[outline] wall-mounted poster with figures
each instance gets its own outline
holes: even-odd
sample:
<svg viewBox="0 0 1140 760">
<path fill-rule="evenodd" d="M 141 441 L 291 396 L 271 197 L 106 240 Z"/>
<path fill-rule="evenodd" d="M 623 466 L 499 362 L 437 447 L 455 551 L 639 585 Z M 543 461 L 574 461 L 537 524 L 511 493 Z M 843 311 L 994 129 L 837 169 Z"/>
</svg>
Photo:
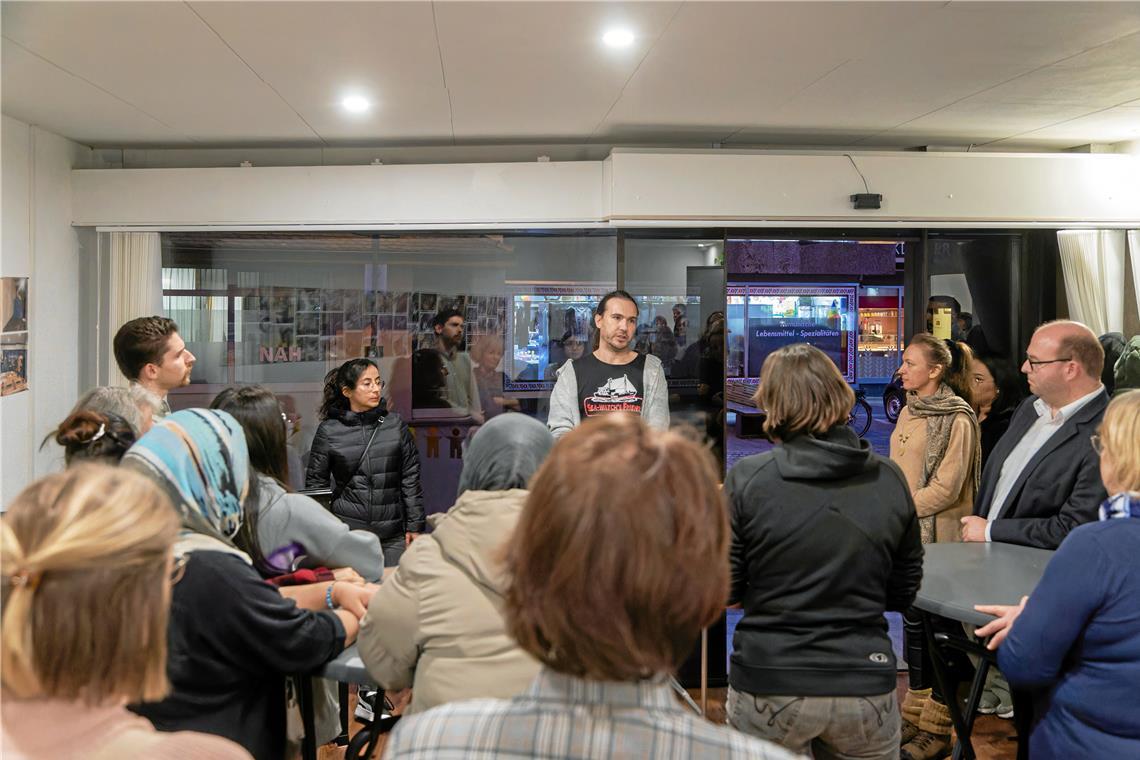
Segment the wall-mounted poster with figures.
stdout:
<svg viewBox="0 0 1140 760">
<path fill-rule="evenodd" d="M 28 390 L 28 293 L 29 279 L 25 277 L 5 277 L 0 279 L 0 342 L 2 349 L 0 356 L 0 396 L 6 396 Z"/>
</svg>

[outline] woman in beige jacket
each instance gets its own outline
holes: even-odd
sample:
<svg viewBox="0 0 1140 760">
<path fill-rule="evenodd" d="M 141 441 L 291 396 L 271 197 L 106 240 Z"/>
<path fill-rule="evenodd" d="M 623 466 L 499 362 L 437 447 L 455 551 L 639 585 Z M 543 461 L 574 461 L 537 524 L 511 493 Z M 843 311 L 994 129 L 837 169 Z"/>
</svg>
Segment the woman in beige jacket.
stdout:
<svg viewBox="0 0 1140 760">
<path fill-rule="evenodd" d="M 357 647 L 365 665 L 382 689 L 394 690 L 411 686 L 414 692 L 406 714 L 420 712 L 443 703 L 479 697 L 510 697 L 524 690 L 538 673 L 539 663 L 517 646 L 505 629 L 502 614 L 503 571 L 499 559 L 499 549 L 512 532 L 526 500 L 526 485 L 553 445 L 553 437 L 542 423 L 521 414 L 499 414 L 478 430 L 465 453 L 457 502 L 433 523 L 434 531 L 411 544 L 394 575 L 383 583 L 362 623 Z"/>
<path fill-rule="evenodd" d="M 927 333 L 914 334 L 904 353 L 899 375 L 907 395 L 907 405 L 901 412 L 890 441 L 890 456 L 904 472 L 915 502 L 923 544 L 960 540 L 960 518 L 971 514 L 981 475 L 980 428 L 972 405 L 970 353 L 964 344 L 939 339 Z M 949 715 L 938 693 L 931 699 L 933 682 L 929 657 L 925 650 L 921 619 L 913 609 L 904 614 L 906 657 L 910 672 L 910 688 L 900 710 L 903 720 L 901 757 L 910 760 L 940 756 L 949 745 Z"/>
</svg>

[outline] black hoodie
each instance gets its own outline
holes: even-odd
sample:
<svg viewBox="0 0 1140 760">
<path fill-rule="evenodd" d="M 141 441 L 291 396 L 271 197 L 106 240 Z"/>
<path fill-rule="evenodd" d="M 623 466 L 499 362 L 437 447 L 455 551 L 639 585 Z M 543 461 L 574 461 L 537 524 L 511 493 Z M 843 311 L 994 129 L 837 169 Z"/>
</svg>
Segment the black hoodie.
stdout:
<svg viewBox="0 0 1140 760">
<path fill-rule="evenodd" d="M 903 474 L 892 461 L 875 453 L 844 424 L 819 437 L 803 435 L 778 445 L 771 451 L 742 459 L 732 468 L 725 482 L 732 529 L 732 601 L 741 603 L 745 614 L 736 628 L 729 680 L 736 690 L 759 695 L 815 696 L 871 696 L 896 689 L 896 666 L 883 612 L 905 610 L 912 604 L 921 580 L 923 554 L 915 508 Z"/>
</svg>

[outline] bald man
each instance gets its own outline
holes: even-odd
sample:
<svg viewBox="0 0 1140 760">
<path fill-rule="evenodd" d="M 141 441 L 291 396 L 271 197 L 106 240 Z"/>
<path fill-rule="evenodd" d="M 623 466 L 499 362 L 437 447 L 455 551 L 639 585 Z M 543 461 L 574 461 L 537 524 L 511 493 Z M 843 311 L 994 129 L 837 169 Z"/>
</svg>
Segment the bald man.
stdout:
<svg viewBox="0 0 1140 760">
<path fill-rule="evenodd" d="M 1095 334 L 1085 325 L 1068 320 L 1045 323 L 1035 331 L 1021 369 L 1027 376 L 1032 395 L 1017 408 L 1009 427 L 987 460 L 972 516 L 962 518 L 962 540 L 1004 542 L 1054 550 L 1074 527 L 1097 519 L 1099 504 L 1107 497 L 1099 472 L 1099 455 L 1091 443 L 1109 400 L 1100 378 L 1105 354 Z"/>
</svg>

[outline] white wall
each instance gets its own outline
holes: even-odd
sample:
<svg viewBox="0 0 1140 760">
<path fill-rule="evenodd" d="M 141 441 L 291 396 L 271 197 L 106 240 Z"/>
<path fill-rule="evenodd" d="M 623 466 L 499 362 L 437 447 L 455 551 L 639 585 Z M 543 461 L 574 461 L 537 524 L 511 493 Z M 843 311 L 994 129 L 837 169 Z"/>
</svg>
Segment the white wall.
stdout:
<svg viewBox="0 0 1140 760">
<path fill-rule="evenodd" d="M 579 225 L 585 223 L 609 226 L 705 226 L 763 224 L 928 225 L 1126 225 L 1140 220 L 1140 154 L 1037 154 L 868 152 L 850 154 L 873 192 L 885 196 L 881 210 L 854 210 L 848 196 L 864 190 L 863 181 L 845 153 L 795 153 L 616 149 L 605 161 L 530 163 L 94 170 L 73 172 L 75 224 L 81 225 L 151 227 L 248 226 L 439 227 Z"/>
<path fill-rule="evenodd" d="M 71 170 L 91 164 L 91 151 L 61 137 L 3 115 L 1 128 L 0 173 L 2 177 L 2 247 L 0 254 L 0 276 L 29 276 L 29 391 L 0 398 L 0 504 L 7 504 L 29 481 L 60 466 L 60 449 L 52 444 L 39 453 L 37 445 L 71 407 L 78 396 L 79 275 L 80 245 L 71 223 Z"/>
</svg>

